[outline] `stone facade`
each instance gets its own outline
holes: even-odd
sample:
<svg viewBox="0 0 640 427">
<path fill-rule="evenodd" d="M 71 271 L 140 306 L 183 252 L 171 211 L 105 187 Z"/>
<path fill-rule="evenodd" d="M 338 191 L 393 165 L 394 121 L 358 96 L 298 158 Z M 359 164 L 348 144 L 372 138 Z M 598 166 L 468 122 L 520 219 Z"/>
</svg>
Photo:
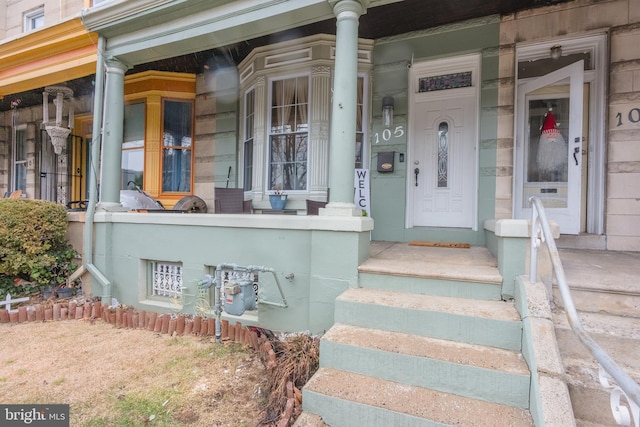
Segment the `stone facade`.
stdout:
<svg viewBox="0 0 640 427">
<path fill-rule="evenodd" d="M 498 177 L 496 188 L 496 218 L 510 218 L 513 214 L 514 127 L 516 92 L 516 52 L 519 47 L 536 43 L 550 42 L 557 38 L 584 37 L 600 34 L 605 35 L 610 47 L 605 81 L 609 82 L 606 88 L 607 102 L 604 116 L 590 117 L 590 121 L 600 121 L 605 127 L 602 155 L 598 161 L 602 162 L 603 176 L 589 182 L 588 197 L 594 197 L 594 187 L 602 186 L 601 221 L 607 250 L 640 250 L 640 117 L 640 50 L 636 49 L 640 41 L 640 2 L 635 0 L 596 1 L 581 0 L 561 5 L 534 9 L 503 17 L 501 23 L 500 46 L 500 82 L 498 138 L 498 170 L 505 171 L 504 175 Z M 589 171 L 597 166 L 590 156 Z M 588 207 L 586 215 L 594 215 Z"/>
</svg>

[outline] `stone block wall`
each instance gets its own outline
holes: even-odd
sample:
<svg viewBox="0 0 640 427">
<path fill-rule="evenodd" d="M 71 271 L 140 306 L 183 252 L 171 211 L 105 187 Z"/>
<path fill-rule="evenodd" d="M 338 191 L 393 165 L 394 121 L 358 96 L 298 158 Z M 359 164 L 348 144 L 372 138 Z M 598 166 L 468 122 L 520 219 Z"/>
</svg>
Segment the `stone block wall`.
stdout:
<svg viewBox="0 0 640 427">
<path fill-rule="evenodd" d="M 513 201 L 513 165 L 516 71 L 516 46 L 540 42 L 548 42 L 556 38 L 579 37 L 597 34 L 607 34 L 610 50 L 609 55 L 606 117 L 591 117 L 590 120 L 600 120 L 605 123 L 604 148 L 605 155 L 604 228 L 607 250 L 640 250 L 640 51 L 637 47 L 640 43 L 640 0 L 613 0 L 609 1 L 579 0 L 564 4 L 527 10 L 503 17 L 501 21 L 498 144 L 498 169 L 506 172 L 496 180 L 496 218 L 511 218 Z"/>
<path fill-rule="evenodd" d="M 639 21 L 613 28 L 611 34 L 609 105 L 609 123 L 607 161 L 606 221 L 607 249 L 640 251 L 640 48 L 640 18 Z M 640 13 L 640 2 L 636 2 L 636 12 Z"/>
</svg>

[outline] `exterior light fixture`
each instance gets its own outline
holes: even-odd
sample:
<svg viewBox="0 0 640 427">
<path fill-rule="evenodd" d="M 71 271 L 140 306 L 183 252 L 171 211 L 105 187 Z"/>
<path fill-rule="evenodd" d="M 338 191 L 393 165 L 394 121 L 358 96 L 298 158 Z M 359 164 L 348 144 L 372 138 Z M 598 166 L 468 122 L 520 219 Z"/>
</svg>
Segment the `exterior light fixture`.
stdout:
<svg viewBox="0 0 640 427">
<path fill-rule="evenodd" d="M 385 96 L 382 101 L 382 119 L 384 128 L 388 128 L 393 125 L 394 103 L 394 98 L 390 96 Z"/>
<path fill-rule="evenodd" d="M 66 144 L 67 138 L 73 128 L 74 114 L 72 99 L 73 95 L 73 91 L 69 88 L 65 86 L 47 86 L 43 93 L 43 124 L 53 144 L 55 154 L 60 155 L 63 149 Z M 48 100 L 50 93 L 56 97 L 53 100 L 56 112 L 55 117 L 55 124 L 49 122 Z M 68 126 L 62 126 L 62 118 L 65 99 L 68 99 Z"/>
<path fill-rule="evenodd" d="M 562 55 L 562 49 L 561 45 L 555 45 L 550 48 L 550 57 L 555 60 L 559 59 Z"/>
</svg>

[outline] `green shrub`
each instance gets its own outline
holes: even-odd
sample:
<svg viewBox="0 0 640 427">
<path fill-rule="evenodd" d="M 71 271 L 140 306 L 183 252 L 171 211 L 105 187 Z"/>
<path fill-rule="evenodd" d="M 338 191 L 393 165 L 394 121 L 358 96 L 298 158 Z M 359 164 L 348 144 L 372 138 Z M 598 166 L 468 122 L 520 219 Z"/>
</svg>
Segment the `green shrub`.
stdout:
<svg viewBox="0 0 640 427">
<path fill-rule="evenodd" d="M 40 286 L 58 285 L 64 283 L 66 279 L 76 268 L 74 261 L 78 254 L 66 240 L 67 225 L 67 214 L 64 206 L 52 202 L 24 199 L 0 199 L 0 285 L 0 293 L 9 287 L 7 279 L 15 284 L 15 294 L 25 293 L 24 281 Z"/>
</svg>

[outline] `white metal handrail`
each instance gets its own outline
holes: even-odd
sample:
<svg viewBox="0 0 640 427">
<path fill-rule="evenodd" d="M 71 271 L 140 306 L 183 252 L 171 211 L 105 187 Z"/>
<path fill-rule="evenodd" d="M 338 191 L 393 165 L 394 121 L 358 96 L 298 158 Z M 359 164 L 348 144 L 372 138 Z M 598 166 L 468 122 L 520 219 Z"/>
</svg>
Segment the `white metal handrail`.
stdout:
<svg viewBox="0 0 640 427">
<path fill-rule="evenodd" d="M 635 427 L 639 427 L 640 419 L 640 385 L 633 380 L 591 337 L 585 330 L 580 321 L 574 304 L 547 216 L 541 200 L 536 197 L 529 197 L 529 203 L 532 209 L 531 234 L 531 256 L 529 280 L 533 283 L 537 282 L 537 267 L 538 249 L 543 241 L 547 244 L 554 272 L 568 321 L 574 333 L 593 355 L 600 365 L 600 383 L 606 388 L 611 389 L 611 395 L 610 402 L 614 418 L 619 425 L 630 425 L 632 417 Z M 626 399 L 632 411 L 619 403 L 623 395 Z M 616 381 L 617 386 L 609 383 L 610 378 Z"/>
</svg>

